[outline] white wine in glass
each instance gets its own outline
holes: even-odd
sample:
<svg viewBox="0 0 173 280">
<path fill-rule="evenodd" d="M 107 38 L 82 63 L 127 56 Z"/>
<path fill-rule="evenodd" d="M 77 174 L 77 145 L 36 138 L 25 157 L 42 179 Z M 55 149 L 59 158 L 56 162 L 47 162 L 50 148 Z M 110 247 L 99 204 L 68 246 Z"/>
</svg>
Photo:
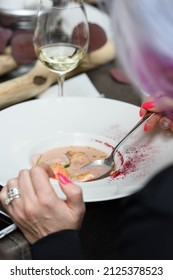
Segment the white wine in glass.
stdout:
<svg viewBox="0 0 173 280">
<path fill-rule="evenodd" d="M 40 0 L 38 12 L 33 38 L 34 47 L 38 58 L 41 62 L 53 72 L 57 73 L 58 77 L 58 86 L 59 84 L 58 96 L 61 97 L 63 96 L 63 86 L 66 73 L 70 72 L 78 66 L 85 56 L 87 52 L 88 48 L 89 40 L 89 28 L 83 0 Z"/>
</svg>

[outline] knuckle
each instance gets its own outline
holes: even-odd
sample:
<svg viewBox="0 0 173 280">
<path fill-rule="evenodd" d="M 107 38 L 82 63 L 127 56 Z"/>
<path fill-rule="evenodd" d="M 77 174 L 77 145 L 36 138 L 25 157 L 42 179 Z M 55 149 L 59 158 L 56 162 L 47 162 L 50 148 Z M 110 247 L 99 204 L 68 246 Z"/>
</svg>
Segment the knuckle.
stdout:
<svg viewBox="0 0 173 280">
<path fill-rule="evenodd" d="M 16 178 L 11 178 L 13 179 L 9 179 L 7 182 L 7 186 L 10 187 L 15 185 L 17 180 Z"/>
<path fill-rule="evenodd" d="M 31 176 L 38 176 L 40 173 L 41 171 L 42 173 L 43 169 L 41 166 L 35 166 L 31 168 L 30 173 L 31 171 Z"/>
<path fill-rule="evenodd" d="M 82 190 L 79 186 L 75 185 L 74 185 L 72 189 L 71 189 L 73 196 L 77 196 L 81 197 L 82 195 Z"/>
<path fill-rule="evenodd" d="M 35 166 L 31 168 L 31 173 L 35 173 L 39 172 L 41 168 L 39 167 L 41 166 Z"/>
<path fill-rule="evenodd" d="M 33 205 L 27 204 L 24 206 L 23 213 L 24 211 L 24 217 L 27 217 L 27 219 L 32 220 L 36 217 L 35 216 L 36 213 L 34 208 Z M 22 219 L 23 219 L 23 215 L 19 218 Z"/>
<path fill-rule="evenodd" d="M 22 177 L 26 175 L 28 172 L 28 170 L 26 169 L 22 169 L 21 171 L 20 169 L 19 176 L 19 177 L 23 176 Z"/>
<path fill-rule="evenodd" d="M 42 195 L 39 199 L 39 203 L 43 209 L 44 209 L 48 208 L 46 209 L 51 208 L 54 206 L 52 205 L 55 205 L 51 195 L 46 195 L 48 196 Z"/>
</svg>

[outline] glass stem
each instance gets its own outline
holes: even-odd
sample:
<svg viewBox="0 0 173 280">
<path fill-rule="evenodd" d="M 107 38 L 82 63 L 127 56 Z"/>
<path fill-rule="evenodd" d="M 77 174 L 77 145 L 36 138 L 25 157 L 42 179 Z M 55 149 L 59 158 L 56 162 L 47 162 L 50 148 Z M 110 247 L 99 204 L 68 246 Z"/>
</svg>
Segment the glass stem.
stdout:
<svg viewBox="0 0 173 280">
<path fill-rule="evenodd" d="M 64 93 L 63 91 L 64 87 L 64 85 L 65 75 L 58 75 L 58 97 L 63 97 Z"/>
</svg>

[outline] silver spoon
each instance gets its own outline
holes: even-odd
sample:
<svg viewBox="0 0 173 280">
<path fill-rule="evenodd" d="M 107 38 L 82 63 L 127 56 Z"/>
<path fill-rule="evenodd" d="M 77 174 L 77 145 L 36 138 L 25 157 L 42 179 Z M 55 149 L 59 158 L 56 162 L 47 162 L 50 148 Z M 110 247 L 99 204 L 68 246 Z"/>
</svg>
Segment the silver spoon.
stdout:
<svg viewBox="0 0 173 280">
<path fill-rule="evenodd" d="M 151 113 L 153 114 L 148 114 L 143 117 L 126 135 L 125 136 L 114 148 L 109 157 L 105 158 L 106 159 L 101 159 L 93 161 L 87 164 L 86 164 L 80 168 L 80 170 L 86 168 L 93 166 L 106 166 L 104 173 L 96 177 L 93 177 L 95 178 L 88 181 L 90 181 L 99 180 L 97 179 L 102 179 L 108 176 L 113 169 L 115 164 L 114 159 L 114 155 L 115 153 L 124 142 L 135 132 L 137 128 L 138 128 L 145 122 L 154 116 L 157 113 Z"/>
</svg>

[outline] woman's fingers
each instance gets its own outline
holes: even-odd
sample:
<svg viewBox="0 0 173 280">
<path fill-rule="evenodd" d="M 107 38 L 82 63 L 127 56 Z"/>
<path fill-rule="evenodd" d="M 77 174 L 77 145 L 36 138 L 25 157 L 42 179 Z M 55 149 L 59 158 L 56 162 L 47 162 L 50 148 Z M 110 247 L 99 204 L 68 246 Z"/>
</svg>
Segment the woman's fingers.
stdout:
<svg viewBox="0 0 173 280">
<path fill-rule="evenodd" d="M 11 203 L 7 204 L 8 194 L 8 189 L 7 185 L 3 187 L 0 193 L 0 199 L 1 203 L 6 211 L 9 213 L 9 211 L 10 211 L 12 207 Z M 12 182 L 10 183 L 11 185 L 13 181 L 15 183 L 17 179 L 15 178 L 16 179 L 11 179 L 7 182 Z"/>
<path fill-rule="evenodd" d="M 164 116 L 160 118 L 159 124 L 161 128 L 166 130 L 170 129 L 171 130 L 173 123 L 170 119 Z"/>
<path fill-rule="evenodd" d="M 83 199 L 83 195 L 82 190 L 80 187 L 80 186 L 74 184 L 66 177 L 62 174 L 58 173 L 58 176 L 60 184 L 62 190 L 66 196 L 67 198 L 66 202 L 71 209 L 75 209 L 79 214 L 80 215 L 84 214 L 85 210 L 85 205 Z"/>
<path fill-rule="evenodd" d="M 144 126 L 144 130 L 145 132 L 149 132 L 153 130 L 159 122 L 159 121 L 161 117 L 161 115 L 159 114 L 155 114 L 157 115 L 152 116 L 152 118 L 151 118 L 146 122 Z"/>
<path fill-rule="evenodd" d="M 30 171 L 30 174 L 33 187 L 37 197 L 39 198 L 37 199 L 42 199 L 46 198 L 48 199 L 52 197 L 52 195 L 57 197 L 50 183 L 49 176 L 50 178 L 51 173 L 48 166 L 44 165 L 40 165 L 40 166 L 33 167 Z"/>
<path fill-rule="evenodd" d="M 44 170 L 45 170 L 49 177 L 54 177 L 54 174 L 52 170 L 48 165 L 43 162 L 39 164 L 40 167 Z"/>
<path fill-rule="evenodd" d="M 60 173 L 58 173 L 58 177 L 59 179 L 60 185 L 63 191 L 67 197 L 68 205 L 71 205 L 71 207 L 76 206 L 74 207 L 79 206 L 83 204 L 83 194 L 81 188 L 77 185 L 73 184 L 69 179 L 62 174 Z"/>
<path fill-rule="evenodd" d="M 145 132 L 149 132 L 153 130 L 157 125 L 158 124 L 162 129 L 166 130 L 171 129 L 169 130 L 173 131 L 173 121 L 164 115 L 161 109 L 151 100 L 148 101 L 143 103 L 141 106 L 139 113 L 140 117 L 142 117 L 146 115 L 146 113 L 150 112 L 154 112 L 158 114 L 154 116 L 149 120 L 148 120 L 144 126 L 144 130 Z M 173 110 L 173 104 L 171 100 L 171 103 L 169 99 L 165 97 L 161 97 L 162 101 L 164 101 L 164 105 L 166 105 L 168 109 L 168 103 L 169 105 L 169 110 Z"/>
<path fill-rule="evenodd" d="M 173 99 L 169 97 L 167 97 L 163 95 L 163 96 L 160 97 L 159 100 L 160 107 L 164 109 L 165 108 L 168 110 L 173 111 Z"/>
<path fill-rule="evenodd" d="M 0 194 L 0 199 L 2 204 L 4 208 L 11 217 L 15 222 L 15 224 L 17 220 L 20 215 L 20 219 L 24 219 L 23 208 L 23 201 L 21 195 L 21 191 L 19 185 L 18 179 L 16 178 L 15 178 L 13 179 L 8 180 L 7 185 L 4 187 L 3 188 Z M 9 203 L 6 202 L 10 199 L 9 192 L 9 190 L 11 190 L 14 192 L 18 191 L 17 192 L 19 195 L 17 197 L 13 197 Z"/>
<path fill-rule="evenodd" d="M 54 232 L 66 229 L 79 229 L 85 212 L 85 205 L 83 201 L 82 191 L 80 187 L 74 184 L 61 174 L 59 175 L 60 185 L 67 198 L 65 201 L 59 198 L 50 184 L 49 177 L 51 173 L 48 167 L 46 165 L 42 166 L 38 166 L 34 167 L 30 170 L 23 170 L 19 172 L 19 177 L 8 181 L 6 186 L 1 190 L 0 198 L 7 211 L 23 233 L 24 235 L 31 244 L 44 236 Z M 19 188 L 19 196 L 14 198 L 6 206 L 5 201 L 8 197 L 8 189 L 11 188 L 14 192 L 15 188 Z"/>
<path fill-rule="evenodd" d="M 25 214 L 27 214 L 31 209 L 35 209 L 36 205 L 38 205 L 38 201 L 41 196 L 43 202 L 44 201 L 52 198 L 52 194 L 57 198 L 51 185 L 50 186 L 49 178 L 52 174 L 50 168 L 44 164 L 37 167 L 34 167 L 30 170 L 21 170 L 19 173 L 18 178 L 8 180 L 7 184 L 1 192 L 0 198 L 3 205 L 6 210 L 16 221 L 24 219 Z M 13 199 L 7 206 L 6 201 L 8 197 L 8 191 L 11 187 L 11 189 L 18 188 L 20 193 L 19 198 Z"/>
<path fill-rule="evenodd" d="M 18 180 L 20 188 L 21 196 L 24 193 L 25 194 L 24 199 L 29 199 L 31 202 L 31 198 L 32 199 L 36 197 L 36 195 L 35 191 L 32 185 L 32 179 L 31 181 L 30 171 L 28 170 L 21 170 L 19 173 Z"/>
</svg>

